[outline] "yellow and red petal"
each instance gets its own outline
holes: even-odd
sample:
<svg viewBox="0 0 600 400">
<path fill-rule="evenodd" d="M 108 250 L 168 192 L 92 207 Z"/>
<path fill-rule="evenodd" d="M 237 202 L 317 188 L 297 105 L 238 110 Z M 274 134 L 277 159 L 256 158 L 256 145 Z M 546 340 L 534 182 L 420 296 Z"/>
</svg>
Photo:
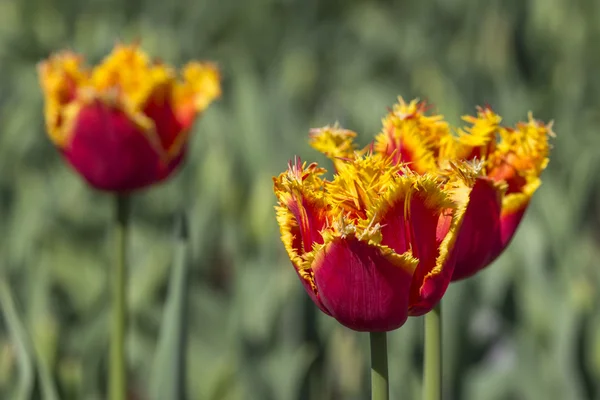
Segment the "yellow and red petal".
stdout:
<svg viewBox="0 0 600 400">
<path fill-rule="evenodd" d="M 184 127 L 189 128 L 197 114 L 203 111 L 216 99 L 220 97 L 222 93 L 220 84 L 221 78 L 220 72 L 216 64 L 208 62 L 191 62 L 185 66 L 182 73 L 183 79 L 177 83 L 174 89 L 174 103 L 178 118 Z"/>
<path fill-rule="evenodd" d="M 282 239 L 291 256 L 300 256 L 313 250 L 313 246 L 324 242 L 321 231 L 327 223 L 327 209 L 321 194 L 322 182 L 319 176 L 325 172 L 315 164 L 307 166 L 297 159 L 294 164 L 290 163 L 289 169 L 274 179 L 274 190 L 279 202 L 278 211 L 278 220 L 282 234 Z M 300 240 L 295 247 L 291 241 L 293 236 L 294 241 Z M 291 226 L 297 226 L 297 230 L 293 232 Z"/>
<path fill-rule="evenodd" d="M 83 66 L 83 61 L 82 57 L 71 52 L 62 52 L 52 56 L 47 60 L 39 64 L 38 69 L 42 89 L 45 99 L 45 117 L 47 133 L 54 144 L 59 147 L 63 146 L 68 139 L 65 131 L 62 127 L 64 123 L 64 119 L 62 113 L 65 106 L 74 101 L 77 95 L 78 88 L 87 80 L 88 72 Z"/>
<path fill-rule="evenodd" d="M 421 173 L 433 171 L 437 168 L 437 160 L 441 143 L 445 142 L 450 136 L 448 125 L 440 115 L 429 116 L 425 114 L 427 107 L 427 103 L 414 100 L 407 104 L 401 97 L 398 103 L 383 121 L 383 132 L 376 136 L 374 150 L 381 154 L 392 156 L 395 163 L 405 163 L 414 171 Z"/>
<path fill-rule="evenodd" d="M 451 211 L 454 205 L 448 193 L 443 191 L 438 182 L 431 176 L 408 175 L 399 178 L 399 184 L 391 190 L 372 212 L 380 216 L 376 220 L 381 226 L 381 244 L 393 249 L 397 254 L 409 253 L 419 261 L 414 273 L 409 294 L 409 315 L 421 315 L 431 310 L 440 300 L 448 287 L 454 266 L 453 259 L 447 248 L 452 246 L 451 239 L 455 232 L 451 229 L 453 222 Z"/>
<path fill-rule="evenodd" d="M 277 212 L 277 220 L 280 227 L 282 241 L 294 268 L 305 290 L 316 305 L 326 314 L 330 314 L 320 299 L 314 280 L 314 276 L 311 266 L 315 251 L 315 247 L 321 245 L 324 241 L 321 231 L 327 223 L 326 212 L 327 210 L 319 193 L 323 184 L 320 177 L 325 171 L 314 164 L 307 166 L 297 158 L 294 163 L 290 163 L 288 170 L 273 179 L 275 193 L 278 199 Z"/>
<path fill-rule="evenodd" d="M 414 268 L 414 260 L 400 257 L 379 247 L 370 245 L 353 237 L 342 238 L 338 237 L 326 244 L 317 254 L 312 264 L 317 291 L 324 306 L 335 319 L 348 328 L 358 331 L 390 331 L 398 328 L 404 324 L 408 316 L 408 295 L 413 275 L 408 271 Z"/>
<path fill-rule="evenodd" d="M 113 51 L 94 71 L 91 78 L 91 85 L 100 93 L 112 90 L 116 92 L 117 100 L 133 113 L 140 112 L 155 124 L 152 132 L 156 132 L 160 145 L 160 150 L 167 158 L 172 159 L 178 156 L 187 141 L 190 128 L 199 112 L 203 111 L 210 103 L 221 94 L 219 72 L 214 64 L 191 62 L 183 70 L 183 80 L 178 82 L 176 72 L 161 62 L 154 62 L 136 45 L 127 46 L 119 45 Z"/>
<path fill-rule="evenodd" d="M 304 193 L 299 192 L 292 192 L 284 201 L 283 205 L 291 212 L 299 226 L 299 231 L 302 242 L 303 254 L 312 251 L 314 245 L 323 243 L 323 238 L 321 232 L 327 222 L 325 211 L 322 205 L 319 204 L 318 200 L 306 197 Z"/>
<path fill-rule="evenodd" d="M 281 238 L 293 266 L 305 290 L 315 304 L 326 314 L 330 314 L 323 304 L 318 294 L 314 280 L 314 275 L 310 267 L 310 263 L 305 260 L 306 252 L 305 254 L 301 230 L 298 221 L 293 213 L 286 207 L 280 205 L 276 207 L 277 215 L 277 219 L 280 226 Z"/>
<path fill-rule="evenodd" d="M 468 195 L 468 202 L 455 244 L 456 258 L 456 263 L 452 277 L 453 281 L 470 277 L 489 264 L 493 253 L 500 239 L 500 219 L 502 204 L 502 190 L 493 180 L 483 177 L 478 177 Z"/>
<path fill-rule="evenodd" d="M 530 113 L 528 123 L 519 122 L 515 128 L 504 128 L 500 130 L 501 139 L 495 152 L 490 155 L 490 159 L 487 164 L 488 176 L 497 181 L 505 181 L 508 186 L 507 194 L 523 192 L 530 181 L 538 178 L 547 165 L 550 146 L 547 138 L 553 136 L 552 127 L 534 119 Z"/>
<path fill-rule="evenodd" d="M 168 110 L 166 113 L 169 119 L 174 117 L 180 127 L 180 131 L 179 135 L 169 134 L 166 130 L 164 135 L 160 133 L 158 134 L 167 138 L 167 146 L 165 148 L 170 157 L 174 157 L 180 150 L 187 141 L 190 129 L 198 115 L 204 111 L 213 101 L 221 96 L 221 88 L 220 83 L 221 79 L 220 72 L 216 64 L 207 62 L 191 62 L 184 67 L 183 72 L 183 80 L 175 83 Z"/>
</svg>

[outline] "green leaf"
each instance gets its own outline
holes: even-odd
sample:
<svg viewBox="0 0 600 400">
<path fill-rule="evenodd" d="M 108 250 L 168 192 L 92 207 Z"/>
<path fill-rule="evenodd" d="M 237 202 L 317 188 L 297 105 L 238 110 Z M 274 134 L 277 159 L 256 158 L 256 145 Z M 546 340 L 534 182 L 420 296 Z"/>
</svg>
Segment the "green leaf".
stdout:
<svg viewBox="0 0 600 400">
<path fill-rule="evenodd" d="M 173 266 L 171 270 L 168 294 L 154 363 L 154 368 L 151 381 L 152 388 L 151 393 L 154 400 L 170 399 L 186 399 L 186 377 L 186 330 L 187 294 L 188 250 L 188 230 L 186 216 L 182 213 L 179 223 L 176 241 L 177 247 Z"/>
<path fill-rule="evenodd" d="M 30 399 L 34 386 L 34 367 L 32 363 L 32 350 L 29 337 L 19 316 L 11 290 L 6 280 L 3 277 L 0 281 L 0 306 L 6 322 L 11 340 L 16 350 L 20 375 L 18 385 L 17 393 L 14 400 L 26 400 Z"/>
</svg>

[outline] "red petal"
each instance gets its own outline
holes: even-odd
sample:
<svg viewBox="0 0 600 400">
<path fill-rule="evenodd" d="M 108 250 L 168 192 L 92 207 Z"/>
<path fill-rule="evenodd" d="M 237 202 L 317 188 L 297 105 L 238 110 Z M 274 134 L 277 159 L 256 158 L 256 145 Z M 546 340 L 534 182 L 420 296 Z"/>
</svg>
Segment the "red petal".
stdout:
<svg viewBox="0 0 600 400">
<path fill-rule="evenodd" d="M 323 304 L 339 322 L 349 328 L 359 331 L 388 331 L 396 329 L 403 325 L 408 315 L 408 296 L 411 279 L 411 274 L 382 254 L 380 249 L 369 245 L 354 238 L 346 239 L 336 238 L 318 253 L 313 265 L 316 285 Z"/>
<path fill-rule="evenodd" d="M 152 147 L 144 134 L 128 117 L 123 111 L 98 102 L 84 107 L 80 111 L 74 124 L 71 142 L 63 150 L 64 155 L 75 169 L 94 187 L 101 190 L 119 192 L 125 192 L 145 187 L 166 178 L 182 160 L 175 160 L 169 165 L 165 165 L 161 162 L 158 154 Z"/>
<path fill-rule="evenodd" d="M 500 215 L 502 202 L 500 193 L 491 180 L 486 178 L 478 178 L 470 194 L 469 202 L 464 217 L 456 242 L 457 260 L 452 279 L 454 281 L 466 278 L 471 276 L 488 265 L 493 252 L 500 239 Z"/>
<path fill-rule="evenodd" d="M 522 219 L 527 208 L 527 203 L 523 208 L 509 213 L 502 214 L 500 221 L 500 240 L 496 242 L 492 250 L 488 264 L 491 264 L 506 248 L 510 243 Z"/>
<path fill-rule="evenodd" d="M 411 247 L 411 231 L 410 224 L 405 214 L 405 197 L 403 196 L 397 199 L 386 211 L 380 220 L 382 239 L 381 244 L 387 246 L 392 249 L 398 254 L 402 254 L 408 251 Z"/>
<path fill-rule="evenodd" d="M 143 111 L 145 115 L 154 121 L 156 131 L 161 141 L 163 149 L 168 152 L 179 136 L 185 132 L 190 126 L 184 126 L 178 121 L 169 98 L 169 89 L 161 87 L 157 89 L 153 95 L 149 99 Z"/>
</svg>

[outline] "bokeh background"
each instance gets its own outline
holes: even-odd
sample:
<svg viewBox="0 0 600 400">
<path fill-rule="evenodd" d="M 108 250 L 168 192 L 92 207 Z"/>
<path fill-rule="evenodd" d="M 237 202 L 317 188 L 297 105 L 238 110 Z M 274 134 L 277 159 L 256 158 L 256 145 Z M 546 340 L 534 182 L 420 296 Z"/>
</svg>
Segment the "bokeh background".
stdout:
<svg viewBox="0 0 600 400">
<path fill-rule="evenodd" d="M 65 46 L 85 54 L 92 63 L 101 59 L 117 40 L 142 40 L 143 47 L 154 56 L 179 65 L 192 58 L 218 61 L 224 74 L 224 95 L 195 126 L 189 159 L 184 169 L 172 181 L 134 196 L 130 253 L 130 328 L 128 336 L 132 399 L 170 400 L 161 390 L 183 354 L 186 358 L 181 384 L 188 399 L 319 400 L 368 398 L 368 335 L 351 332 L 317 311 L 302 289 L 283 250 L 274 216 L 271 177 L 283 170 L 295 154 L 330 165 L 307 145 L 307 130 L 337 121 L 360 134 L 363 145 L 380 129 L 380 120 L 398 97 L 427 99 L 454 124 L 480 104 L 488 103 L 512 125 L 532 111 L 538 119 L 555 121 L 556 138 L 549 168 L 511 247 L 494 265 L 475 278 L 450 287 L 444 301 L 444 370 L 445 400 L 571 400 L 600 398 L 600 178 L 600 73 L 600 3 L 592 0 L 434 0 L 430 1 L 302 0 L 0 0 L 0 363 L 0 399 L 103 399 L 106 377 L 113 199 L 90 189 L 65 165 L 46 137 L 35 63 Z M 413 319 L 389 336 L 392 399 L 417 399 L 421 393 L 422 319 Z M 185 210 L 190 228 L 187 292 L 182 284 L 168 288 L 181 243 L 176 240 L 176 219 Z M 179 329 L 188 331 L 186 347 L 178 346 Z"/>
</svg>

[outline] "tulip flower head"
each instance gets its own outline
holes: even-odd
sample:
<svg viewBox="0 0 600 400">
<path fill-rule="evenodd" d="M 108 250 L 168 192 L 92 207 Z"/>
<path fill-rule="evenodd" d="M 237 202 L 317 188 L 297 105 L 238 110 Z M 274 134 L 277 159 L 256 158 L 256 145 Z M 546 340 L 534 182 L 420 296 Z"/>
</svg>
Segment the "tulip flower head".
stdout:
<svg viewBox="0 0 600 400">
<path fill-rule="evenodd" d="M 45 99 L 45 115 L 47 132 L 51 140 L 69 162 L 91 186 L 101 190 L 113 192 L 127 192 L 145 187 L 161 181 L 170 176 L 181 163 L 185 155 L 190 130 L 195 119 L 221 93 L 219 73 L 215 65 L 208 63 L 191 62 L 183 68 L 180 79 L 172 68 L 160 62 L 154 62 L 136 45 L 117 45 L 110 55 L 92 69 L 85 67 L 81 56 L 67 51 L 56 54 L 39 64 L 39 75 Z"/>
<path fill-rule="evenodd" d="M 427 104 L 416 100 L 406 103 L 401 97 L 383 122 L 383 131 L 376 138 L 375 148 L 379 153 L 393 155 L 397 163 L 404 163 L 416 173 L 436 173 L 443 177 L 444 170 L 465 162 L 478 166 L 479 174 L 472 183 L 472 190 L 463 194 L 463 199 L 454 199 L 467 204 L 461 242 L 453 280 L 459 280 L 473 275 L 494 261 L 510 243 L 534 193 L 541 184 L 540 175 L 547 165 L 550 147 L 548 139 L 553 136 L 552 125 L 535 120 L 530 112 L 527 122 L 518 122 L 514 128 L 501 126 L 501 117 L 492 111 L 490 107 L 477 108 L 477 115 L 462 117 L 470 125 L 463 129 L 450 127 L 440 115 L 427 115 Z"/>
<path fill-rule="evenodd" d="M 400 327 L 408 317 L 425 314 L 439 302 L 451 281 L 468 277 L 490 264 L 510 242 L 533 194 L 540 185 L 539 176 L 548 163 L 548 137 L 553 135 L 551 127 L 532 118 L 511 128 L 499 126 L 501 119 L 488 107 L 478 109 L 477 115 L 463 118 L 470 126 L 464 129 L 452 129 L 442 116 L 428 115 L 425 103 L 414 101 L 406 103 L 401 99 L 383 121 L 383 130 L 371 145 L 360 151 L 354 142 L 357 133 L 335 126 L 312 130 L 310 144 L 331 159 L 336 171 L 332 181 L 322 177 L 327 172 L 316 164 L 291 163 L 287 171 L 274 178 L 274 188 L 278 201 L 276 209 L 284 246 L 303 285 L 311 298 L 321 310 L 349 328 L 360 331 L 388 331 Z"/>
<path fill-rule="evenodd" d="M 436 176 L 416 174 L 395 163 L 391 157 L 373 153 L 357 154 L 345 159 L 339 157 L 345 152 L 351 153 L 351 148 L 344 145 L 355 133 L 326 127 L 324 132 L 313 132 L 315 148 L 328 141 L 339 144 L 340 151 L 331 154 L 336 158 L 337 172 L 332 180 L 322 178 L 326 171 L 314 163 L 309 165 L 296 160 L 286 171 L 274 179 L 274 187 L 279 203 L 276 209 L 284 245 L 301 282 L 311 298 L 321 310 L 349 328 L 359 331 L 389 331 L 402 326 L 409 315 L 421 315 L 432 309 L 442 297 L 450 281 L 455 264 L 454 249 L 457 233 L 463 213 L 452 199 L 455 188 L 439 186 Z M 457 178 L 457 187 L 463 184 Z"/>
</svg>

